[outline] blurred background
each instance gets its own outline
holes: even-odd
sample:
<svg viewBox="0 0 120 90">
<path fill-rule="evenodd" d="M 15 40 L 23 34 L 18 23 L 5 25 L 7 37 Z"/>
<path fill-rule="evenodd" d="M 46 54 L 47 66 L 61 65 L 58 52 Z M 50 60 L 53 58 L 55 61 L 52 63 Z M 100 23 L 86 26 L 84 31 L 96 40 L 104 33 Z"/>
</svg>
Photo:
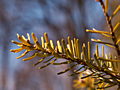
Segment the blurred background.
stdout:
<svg viewBox="0 0 120 90">
<path fill-rule="evenodd" d="M 105 20 L 101 7 L 99 3 L 95 2 L 95 0 L 0 0 L 0 90 L 76 90 L 73 86 L 73 80 L 77 77 L 71 77 L 67 75 L 73 72 L 71 71 L 69 72 L 59 76 L 56 73 L 70 66 L 63 65 L 61 66 L 50 66 L 44 69 L 40 70 L 36 69 L 36 67 L 33 67 L 31 62 L 26 62 L 20 61 L 23 59 L 18 59 L 18 60 L 14 57 L 16 57 L 22 53 L 16 54 L 12 53 L 8 50 L 17 48 L 18 47 L 11 43 L 11 40 L 17 40 L 16 35 L 17 32 L 21 35 L 26 35 L 26 33 L 29 33 L 34 32 L 39 38 L 45 32 L 47 32 L 50 38 L 51 39 L 55 41 L 68 36 L 79 38 L 81 43 L 86 42 L 88 41 L 90 37 L 96 37 L 96 36 L 85 33 L 85 29 L 90 29 L 95 28 L 99 30 L 105 30 L 109 29 L 107 28 Z M 117 5 L 120 5 L 120 1 L 118 0 L 110 0 L 111 2 L 109 3 L 111 7 L 108 9 L 112 10 L 108 13 L 112 14 L 110 13 L 115 9 Z M 114 24 L 118 19 L 120 22 L 120 17 L 115 17 Z"/>
</svg>

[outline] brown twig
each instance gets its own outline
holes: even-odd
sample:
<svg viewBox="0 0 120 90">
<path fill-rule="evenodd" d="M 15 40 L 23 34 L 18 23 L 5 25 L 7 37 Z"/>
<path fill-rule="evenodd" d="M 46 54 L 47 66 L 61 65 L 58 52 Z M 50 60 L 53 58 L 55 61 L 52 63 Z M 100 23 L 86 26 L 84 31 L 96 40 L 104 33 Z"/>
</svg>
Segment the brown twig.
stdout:
<svg viewBox="0 0 120 90">
<path fill-rule="evenodd" d="M 104 14 L 105 17 L 109 28 L 110 28 L 111 36 L 112 36 L 112 40 L 113 42 L 118 55 L 119 57 L 120 55 L 120 50 L 118 44 L 116 44 L 117 40 L 117 39 L 113 30 L 112 22 L 111 21 L 110 17 L 106 11 L 105 10 L 105 5 L 103 1 L 104 0 L 98 0 L 100 3 L 102 7 Z"/>
</svg>

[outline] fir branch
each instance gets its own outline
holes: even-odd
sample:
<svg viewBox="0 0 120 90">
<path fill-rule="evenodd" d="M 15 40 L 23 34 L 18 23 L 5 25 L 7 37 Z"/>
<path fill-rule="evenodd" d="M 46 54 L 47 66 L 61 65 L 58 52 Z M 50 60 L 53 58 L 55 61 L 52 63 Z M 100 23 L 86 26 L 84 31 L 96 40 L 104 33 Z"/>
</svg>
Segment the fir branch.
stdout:
<svg viewBox="0 0 120 90">
<path fill-rule="evenodd" d="M 117 52 L 118 56 L 120 56 L 120 50 L 118 44 L 116 44 L 117 40 L 116 35 L 115 37 L 114 29 L 112 25 L 111 19 L 109 18 L 111 18 L 106 11 L 105 6 L 103 0 L 99 0 L 100 3 L 102 7 L 104 14 L 105 17 L 109 28 L 111 33 L 112 39 L 113 42 Z"/>
<path fill-rule="evenodd" d="M 13 43 L 20 47 L 21 48 L 10 50 L 12 52 L 17 53 L 23 50 L 26 50 L 16 59 L 18 59 L 25 56 L 27 54 L 32 51 L 36 51 L 33 54 L 33 55 L 23 59 L 23 61 L 31 60 L 32 59 L 36 57 L 40 57 L 42 59 L 40 59 L 34 64 L 32 65 L 36 66 L 41 63 L 46 64 L 39 67 L 37 68 L 40 69 L 41 69 L 46 67 L 50 65 L 55 65 L 70 64 L 74 63 L 76 64 L 67 69 L 63 71 L 58 73 L 58 74 L 62 74 L 70 70 L 78 65 L 83 67 L 81 67 L 79 68 L 72 73 L 75 73 L 70 76 L 80 74 L 85 72 L 88 70 L 92 72 L 90 75 L 90 73 L 85 76 L 81 77 L 83 78 L 87 78 L 90 77 L 95 78 L 98 82 L 94 83 L 98 85 L 100 84 L 100 87 L 97 88 L 106 88 L 116 85 L 120 86 L 120 77 L 119 66 L 118 66 L 120 61 L 118 59 L 114 59 L 111 55 L 107 56 L 104 51 L 104 46 L 102 46 L 102 57 L 100 57 L 99 53 L 99 47 L 97 44 L 96 47 L 95 52 L 91 52 L 90 42 L 88 42 L 87 46 L 84 42 L 82 46 L 80 46 L 79 39 L 74 38 L 73 41 L 70 37 L 70 35 L 67 39 L 67 43 L 63 38 L 61 41 L 58 40 L 55 47 L 52 40 L 49 40 L 47 33 L 44 33 L 43 37 L 41 37 L 41 43 L 38 42 L 38 39 L 33 32 L 31 35 L 34 43 L 32 44 L 30 41 L 30 36 L 27 32 L 27 37 L 26 39 L 23 35 L 21 36 L 18 34 L 17 33 L 17 37 L 20 42 L 12 41 L 12 43 Z M 106 4 L 104 4 L 103 0 L 95 0 L 99 2 L 100 2 L 101 5 L 105 16 L 106 18 L 107 24 L 110 30 L 109 32 L 101 31 L 95 29 L 91 30 L 85 30 L 88 32 L 100 34 L 108 38 L 111 38 L 113 42 L 114 43 L 104 42 L 103 41 L 96 39 L 92 39 L 94 42 L 103 44 L 116 49 L 118 56 L 120 56 L 120 51 L 119 47 L 120 39 L 117 39 L 116 34 L 115 36 L 115 31 L 118 27 L 120 25 L 119 23 L 115 25 L 115 27 L 112 26 L 112 21 L 111 23 L 112 16 L 109 16 L 108 13 L 108 0 L 106 0 Z M 56 63 L 56 61 L 60 58 L 66 59 L 66 61 L 64 62 L 60 62 Z M 120 6 L 118 6 L 118 8 L 114 11 L 114 15 L 120 10 Z M 102 84 L 104 84 L 104 87 L 101 87 Z M 79 49 L 82 48 L 82 50 Z M 94 56 L 91 55 L 95 54 L 94 55 Z M 44 59 L 48 58 L 47 59 L 47 60 Z"/>
<path fill-rule="evenodd" d="M 44 68 L 52 64 L 53 65 L 55 65 L 55 61 L 59 58 L 62 58 L 68 60 L 68 62 L 57 64 L 59 65 L 64 64 L 77 63 L 77 65 L 81 65 L 85 66 L 85 70 L 81 72 L 80 70 L 80 73 L 81 73 L 87 70 L 88 70 L 98 73 L 102 72 L 103 73 L 107 76 L 111 76 L 111 78 L 114 84 L 119 84 L 120 82 L 120 76 L 116 76 L 119 72 L 117 73 L 108 69 L 104 68 L 100 63 L 98 64 L 99 60 L 98 62 L 98 59 L 105 61 L 113 62 L 113 60 L 112 60 L 101 58 L 99 56 L 98 44 L 96 47 L 96 52 L 95 50 L 96 55 L 94 59 L 92 59 L 90 55 L 90 51 L 87 51 L 90 50 L 90 43 L 88 43 L 88 49 L 87 48 L 85 44 L 83 44 L 81 53 L 80 51 L 80 47 L 79 46 L 78 39 L 75 39 L 75 42 L 72 43 L 76 46 L 75 47 L 76 47 L 74 51 L 76 53 L 74 56 L 73 52 L 70 51 L 73 50 L 74 47 L 71 45 L 71 49 L 67 49 L 70 47 L 67 47 L 68 44 L 64 45 L 65 52 L 63 52 L 63 48 L 60 44 L 60 41 L 57 45 L 55 49 L 52 48 L 47 35 L 46 32 L 42 40 L 42 44 L 41 46 L 37 39 L 37 38 L 33 33 L 31 34 L 34 42 L 34 44 L 30 43 L 30 40 L 28 45 L 25 41 L 26 40 L 27 42 L 27 39 L 22 37 L 19 34 L 18 39 L 23 43 L 19 45 L 19 43 L 14 43 L 16 44 L 20 47 L 26 50 L 23 54 L 20 54 L 22 55 L 18 57 L 20 58 L 24 56 L 29 52 L 31 51 L 35 51 L 35 53 L 33 53 L 33 55 L 27 58 L 23 59 L 23 61 L 29 60 L 34 58 L 37 57 L 37 56 L 43 58 L 41 59 L 36 63 L 33 65 L 35 66 L 42 62 L 46 64 L 41 67 L 37 67 L 40 69 Z M 69 67 L 71 68 L 65 70 L 65 71 L 60 72 L 59 74 L 61 74 L 65 72 L 67 72 L 67 71 L 72 69 L 72 67 Z M 46 57 L 50 57 L 51 58 L 46 61 L 44 61 Z M 72 40 L 68 39 L 68 41 L 69 45 L 70 45 L 70 41 Z M 46 39 L 43 43 L 43 40 L 46 36 Z M 106 83 L 109 83 L 108 80 L 105 80 Z M 80 58 L 79 54 L 82 53 L 81 57 Z M 114 62 L 118 62 L 118 60 L 114 60 Z M 12 49 L 11 51 L 15 53 L 14 49 L 13 51 Z M 97 63 L 95 63 L 95 59 L 97 62 Z M 106 78 L 102 77 L 100 77 L 104 79 Z M 79 70 L 78 72 L 75 74 L 79 73 Z M 91 76 L 93 75 L 89 75 L 87 76 Z M 21 39 L 19 38 L 20 36 L 21 38 Z M 43 44 L 44 47 L 42 47 Z M 37 41 L 37 45 L 36 43 Z M 17 48 L 16 50 L 18 50 Z M 53 59 L 55 60 L 52 60 Z"/>
</svg>

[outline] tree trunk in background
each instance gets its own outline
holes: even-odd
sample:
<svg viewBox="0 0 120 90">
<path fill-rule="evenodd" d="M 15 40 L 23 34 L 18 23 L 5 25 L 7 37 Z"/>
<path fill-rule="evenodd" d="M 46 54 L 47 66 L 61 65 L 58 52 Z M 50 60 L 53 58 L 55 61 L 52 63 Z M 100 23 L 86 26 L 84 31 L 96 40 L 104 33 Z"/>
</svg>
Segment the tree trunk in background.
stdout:
<svg viewBox="0 0 120 90">
<path fill-rule="evenodd" d="M 3 47 L 2 51 L 3 49 L 2 56 L 2 87 L 3 85 L 2 90 L 7 90 L 7 86 L 8 84 L 7 85 L 8 80 L 8 76 L 9 68 L 8 69 L 9 65 L 9 52 L 8 54 L 9 49 L 9 47 L 8 49 L 9 43 L 7 41 L 6 43 L 7 39 L 3 44 Z M 4 40 L 5 40 L 5 39 L 4 38 Z"/>
<path fill-rule="evenodd" d="M 9 70 L 9 42 L 11 35 L 11 30 L 10 23 L 8 19 L 7 14 L 5 10 L 5 5 L 4 0 L 3 1 L 1 0 L 0 3 L 0 21 L 2 28 L 1 36 L 2 44 L 2 65 L 1 63 L 2 67 L 1 69 L 2 71 L 2 90 L 7 90 L 7 86 L 8 84 L 7 81 L 8 83 L 8 78 L 9 72 L 8 74 Z"/>
</svg>

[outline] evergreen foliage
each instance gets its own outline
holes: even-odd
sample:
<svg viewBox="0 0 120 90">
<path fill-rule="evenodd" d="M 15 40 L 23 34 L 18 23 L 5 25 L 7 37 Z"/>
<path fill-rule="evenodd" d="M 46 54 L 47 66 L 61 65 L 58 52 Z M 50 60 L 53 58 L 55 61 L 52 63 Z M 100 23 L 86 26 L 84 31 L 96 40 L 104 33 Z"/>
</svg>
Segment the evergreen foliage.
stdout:
<svg viewBox="0 0 120 90">
<path fill-rule="evenodd" d="M 120 11 L 120 4 L 113 13 L 114 14 L 110 15 L 108 13 L 108 7 L 109 0 L 105 0 L 105 4 L 102 0 L 95 0 L 97 1 L 101 4 L 104 14 L 104 15 L 106 18 L 107 24 L 109 28 L 109 31 L 102 31 L 94 29 L 92 30 L 87 29 L 86 32 L 94 33 L 103 35 L 106 39 L 111 39 L 112 43 L 111 42 L 103 41 L 99 39 L 90 39 L 93 41 L 100 44 L 103 44 L 101 50 L 102 50 L 101 53 L 99 50 L 99 46 L 97 43 L 95 50 L 95 52 L 91 52 L 91 44 L 89 41 L 87 44 L 83 43 L 82 46 L 80 46 L 79 39 L 76 38 L 72 39 L 68 36 L 66 41 L 63 39 L 57 41 L 55 46 L 52 40 L 50 40 L 47 34 L 48 33 L 44 33 L 44 36 L 41 37 L 41 42 L 39 42 L 37 37 L 36 37 L 34 33 L 31 33 L 31 36 L 34 43 L 31 43 L 31 39 L 29 34 L 27 32 L 27 38 L 26 38 L 22 35 L 21 37 L 18 33 L 17 36 L 17 37 L 20 42 L 14 41 L 11 42 L 13 43 L 20 47 L 20 48 L 12 50 L 9 51 L 16 53 L 17 53 L 23 50 L 26 50 L 16 59 L 18 59 L 25 56 L 27 54 L 29 54 L 29 52 L 34 51 L 33 55 L 23 59 L 23 61 L 27 61 L 32 59 L 36 57 L 40 57 L 40 60 L 39 60 L 33 65 L 36 66 L 41 63 L 45 65 L 42 66 L 37 68 L 40 69 L 44 68 L 50 65 L 58 65 L 67 64 L 71 64 L 73 65 L 69 68 L 58 73 L 59 74 L 57 75 L 62 74 L 74 68 L 75 67 L 79 66 L 79 67 L 76 71 L 75 69 L 72 75 L 71 73 L 71 76 L 85 73 L 87 71 L 89 71 L 90 72 L 80 77 L 81 79 L 88 78 L 90 77 L 94 79 L 94 90 L 95 88 L 99 89 L 103 89 L 118 85 L 118 89 L 120 89 L 120 38 L 117 37 L 118 29 L 119 25 L 120 27 L 120 22 L 118 22 L 114 27 L 112 24 L 112 19 L 114 19 L 114 16 L 117 15 L 118 11 Z M 104 47 L 105 49 L 104 45 L 108 46 L 108 47 L 112 48 L 116 51 L 117 55 L 115 56 L 111 54 L 105 54 Z M 61 63 L 55 62 L 60 59 L 58 58 L 62 58 L 66 60 L 65 62 L 59 62 Z M 100 57 L 100 53 L 103 54 Z"/>
</svg>

